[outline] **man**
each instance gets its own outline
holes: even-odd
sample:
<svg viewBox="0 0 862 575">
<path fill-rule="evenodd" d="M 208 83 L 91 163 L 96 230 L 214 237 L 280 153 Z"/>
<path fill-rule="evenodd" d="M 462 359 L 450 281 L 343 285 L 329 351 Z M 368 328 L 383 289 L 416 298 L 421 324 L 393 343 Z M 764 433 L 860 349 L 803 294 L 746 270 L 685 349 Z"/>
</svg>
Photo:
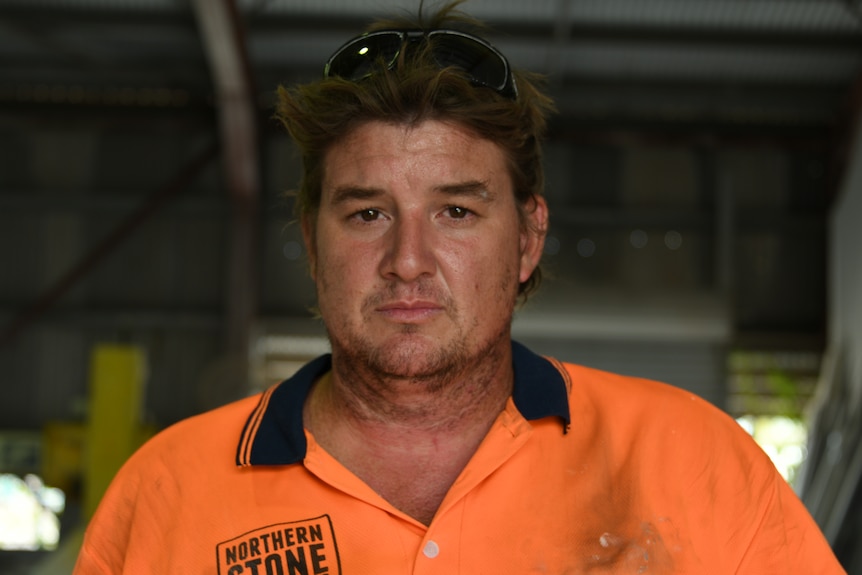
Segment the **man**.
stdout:
<svg viewBox="0 0 862 575">
<path fill-rule="evenodd" d="M 842 573 L 841 569 L 811 518 L 768 460 L 734 421 L 689 393 L 652 382 L 608 374 L 540 357 L 509 339 L 514 305 L 535 288 L 548 219 L 543 187 L 540 140 L 550 103 L 525 74 L 513 72 L 501 53 L 465 29 L 450 7 L 426 25 L 385 23 L 346 44 L 328 60 L 323 80 L 280 93 L 279 116 L 302 149 L 305 173 L 297 203 L 320 309 L 333 353 L 311 362 L 292 378 L 260 395 L 177 424 L 143 447 L 120 472 L 91 523 L 75 573 L 363 574 L 690 573 Z"/>
</svg>

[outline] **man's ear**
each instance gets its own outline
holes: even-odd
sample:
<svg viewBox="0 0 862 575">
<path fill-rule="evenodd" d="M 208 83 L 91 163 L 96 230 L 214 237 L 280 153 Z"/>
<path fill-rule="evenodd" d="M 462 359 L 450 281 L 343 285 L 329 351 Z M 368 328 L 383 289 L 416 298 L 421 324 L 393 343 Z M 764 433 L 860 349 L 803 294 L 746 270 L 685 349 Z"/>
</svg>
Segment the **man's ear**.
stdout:
<svg viewBox="0 0 862 575">
<path fill-rule="evenodd" d="M 548 211 L 547 204 L 544 198 L 540 196 L 534 196 L 525 210 L 524 220 L 520 234 L 520 268 L 519 283 L 526 282 L 539 264 L 544 249 L 544 245 L 548 227 Z"/>
<path fill-rule="evenodd" d="M 316 252 L 315 229 L 314 215 L 304 214 L 301 218 L 301 227 L 303 239 L 308 256 L 309 268 L 309 272 L 312 279 L 316 281 Z"/>
</svg>

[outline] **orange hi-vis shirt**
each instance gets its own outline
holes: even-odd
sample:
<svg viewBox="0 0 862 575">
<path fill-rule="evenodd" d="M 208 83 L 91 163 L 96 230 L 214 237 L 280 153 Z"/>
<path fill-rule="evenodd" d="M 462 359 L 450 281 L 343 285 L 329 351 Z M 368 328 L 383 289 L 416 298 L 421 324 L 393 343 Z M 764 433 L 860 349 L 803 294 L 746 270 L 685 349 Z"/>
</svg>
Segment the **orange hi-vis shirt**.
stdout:
<svg viewBox="0 0 862 575">
<path fill-rule="evenodd" d="M 548 360 L 513 342 L 515 381 L 512 397 L 427 527 L 396 509 L 324 451 L 302 425 L 302 405 L 314 381 L 332 367 L 328 355 L 307 364 L 294 377 L 260 394 L 178 423 L 146 443 L 118 473 L 89 526 L 74 574 L 350 575 L 703 574 L 844 574 L 810 515 L 761 450 L 732 418 L 690 393 L 667 385 Z"/>
</svg>

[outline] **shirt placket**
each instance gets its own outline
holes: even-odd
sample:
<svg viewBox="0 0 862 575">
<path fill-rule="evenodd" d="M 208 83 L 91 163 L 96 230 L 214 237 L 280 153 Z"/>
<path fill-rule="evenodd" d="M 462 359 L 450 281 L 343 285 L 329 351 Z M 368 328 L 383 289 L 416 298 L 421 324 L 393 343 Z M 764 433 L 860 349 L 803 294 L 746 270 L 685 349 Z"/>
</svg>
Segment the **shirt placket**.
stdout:
<svg viewBox="0 0 862 575">
<path fill-rule="evenodd" d="M 461 572 L 461 554 L 471 550 L 462 547 L 462 533 L 464 529 L 480 529 L 485 527 L 478 525 L 464 525 L 464 516 L 466 505 L 478 485 L 501 466 L 527 442 L 532 428 L 510 401 L 463 472 L 452 486 L 421 542 L 415 558 L 413 575 L 457 574 Z"/>
</svg>

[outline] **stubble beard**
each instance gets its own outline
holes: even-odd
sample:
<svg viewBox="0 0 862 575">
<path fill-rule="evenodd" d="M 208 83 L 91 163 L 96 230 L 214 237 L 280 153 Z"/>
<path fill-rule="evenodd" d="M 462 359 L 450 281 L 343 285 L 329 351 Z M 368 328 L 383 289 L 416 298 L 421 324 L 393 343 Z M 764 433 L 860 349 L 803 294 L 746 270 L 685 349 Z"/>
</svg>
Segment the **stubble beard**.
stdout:
<svg viewBox="0 0 862 575">
<path fill-rule="evenodd" d="M 430 392 L 438 392 L 471 371 L 482 370 L 483 365 L 494 362 L 501 345 L 509 345 L 511 321 L 514 299 L 508 317 L 495 318 L 500 324 L 485 341 L 470 341 L 470 334 L 477 325 L 478 320 L 467 326 L 458 325 L 459 311 L 454 300 L 449 296 L 437 293 L 433 288 L 420 286 L 418 290 L 420 295 L 441 303 L 446 315 L 458 328 L 445 342 L 423 332 L 423 326 L 410 324 L 402 325 L 399 332 L 382 341 L 371 337 L 359 326 L 345 324 L 338 326 L 326 325 L 336 362 L 335 368 L 344 376 L 353 379 L 375 380 L 379 382 L 408 381 Z M 363 318 L 395 291 L 394 287 L 383 293 L 371 296 L 362 304 Z M 489 364 L 486 369 L 493 369 Z"/>
<path fill-rule="evenodd" d="M 508 323 L 480 346 L 470 346 L 461 333 L 445 345 L 435 347 L 426 341 L 379 345 L 362 336 L 348 341 L 331 340 L 335 359 L 333 368 L 341 381 L 349 382 L 347 393 L 359 402 L 350 408 L 354 416 L 365 419 L 441 429 L 456 425 L 485 401 L 504 356 L 502 345 L 510 345 Z M 416 402 L 408 400 L 402 395 L 407 389 L 426 399 Z M 405 339 L 415 330 L 416 326 L 405 326 Z"/>
</svg>

